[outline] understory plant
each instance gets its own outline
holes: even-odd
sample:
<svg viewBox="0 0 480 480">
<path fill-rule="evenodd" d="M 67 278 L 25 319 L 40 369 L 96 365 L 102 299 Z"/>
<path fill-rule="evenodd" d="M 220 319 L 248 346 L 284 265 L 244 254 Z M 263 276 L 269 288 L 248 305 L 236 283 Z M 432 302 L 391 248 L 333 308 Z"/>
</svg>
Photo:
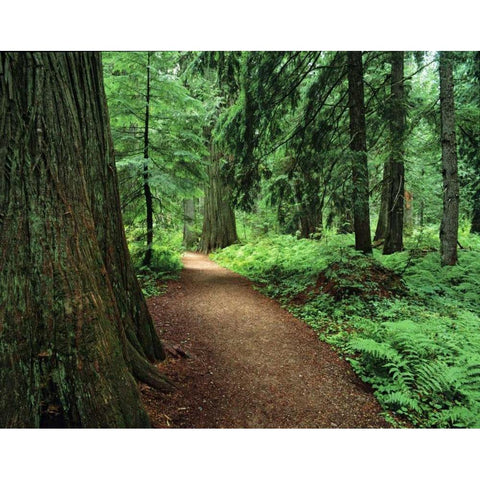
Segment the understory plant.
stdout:
<svg viewBox="0 0 480 480">
<path fill-rule="evenodd" d="M 181 242 L 181 236 L 172 234 L 168 235 L 169 232 L 163 232 L 163 236 L 161 240 L 155 240 L 152 247 L 152 256 L 150 264 L 148 267 L 142 264 L 144 258 L 146 246 L 142 235 L 143 231 L 140 229 L 131 228 L 126 230 L 129 250 L 138 279 L 143 292 L 146 297 L 159 295 L 164 291 L 166 280 L 176 278 L 182 268 L 181 255 L 183 248 Z"/>
</svg>

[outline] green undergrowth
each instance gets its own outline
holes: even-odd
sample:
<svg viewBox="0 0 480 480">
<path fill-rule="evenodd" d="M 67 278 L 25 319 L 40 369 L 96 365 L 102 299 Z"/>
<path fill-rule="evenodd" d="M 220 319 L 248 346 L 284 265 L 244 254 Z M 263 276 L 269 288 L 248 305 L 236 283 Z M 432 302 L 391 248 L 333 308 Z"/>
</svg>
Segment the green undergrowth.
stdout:
<svg viewBox="0 0 480 480">
<path fill-rule="evenodd" d="M 165 292 L 167 280 L 177 278 L 182 268 L 181 256 L 183 249 L 181 242 L 181 236 L 177 235 L 164 235 L 161 241 L 155 240 L 152 247 L 152 256 L 150 266 L 144 266 L 143 261 L 145 254 L 146 246 L 143 238 L 141 229 L 131 229 L 127 231 L 127 242 L 135 271 L 144 295 L 146 297 L 161 295 Z"/>
<path fill-rule="evenodd" d="M 376 249 L 373 256 L 364 256 L 353 249 L 353 236 L 327 234 L 321 241 L 299 240 L 289 236 L 266 237 L 254 243 L 231 246 L 212 255 L 215 261 L 255 281 L 261 291 L 276 299 L 288 309 L 315 329 L 321 339 L 329 343 L 348 360 L 361 379 L 371 385 L 387 417 L 410 422 L 417 427 L 445 428 L 458 427 L 480 427 L 480 237 L 465 234 L 459 239 L 464 249 L 459 250 L 459 265 L 441 268 L 437 240 L 433 234 L 423 233 L 406 239 L 406 251 L 386 256 Z"/>
</svg>

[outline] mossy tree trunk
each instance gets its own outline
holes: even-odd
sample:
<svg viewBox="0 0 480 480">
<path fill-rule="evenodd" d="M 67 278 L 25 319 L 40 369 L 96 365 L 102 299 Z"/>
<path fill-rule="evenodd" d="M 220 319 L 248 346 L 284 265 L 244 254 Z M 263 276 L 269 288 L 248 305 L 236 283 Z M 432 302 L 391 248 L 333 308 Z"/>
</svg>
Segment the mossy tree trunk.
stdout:
<svg viewBox="0 0 480 480">
<path fill-rule="evenodd" d="M 208 183 L 205 190 L 204 209 L 204 218 L 199 248 L 200 252 L 207 253 L 216 249 L 226 247 L 238 241 L 234 211 L 231 202 L 231 190 L 225 180 L 221 170 L 222 154 L 216 150 L 212 139 L 210 142 L 210 161 L 208 167 Z"/>
<path fill-rule="evenodd" d="M 0 59 L 0 427 L 145 427 L 150 423 L 141 403 L 135 377 L 159 388 L 171 388 L 151 363 L 164 358 L 164 351 L 155 331 L 130 261 L 122 223 L 115 165 L 99 53 L 1 53 Z"/>
<path fill-rule="evenodd" d="M 439 72 L 440 76 L 441 133 L 443 189 L 443 212 L 440 230 L 441 252 L 441 265 L 455 265 L 457 261 L 458 226 L 459 204 L 459 191 L 457 157 L 456 147 L 455 124 L 454 94 L 452 56 L 451 52 L 440 52 Z"/>
<path fill-rule="evenodd" d="M 391 71 L 390 132 L 391 148 L 388 171 L 390 178 L 388 184 L 388 197 L 386 217 L 387 221 L 386 225 L 385 240 L 383 254 L 390 254 L 403 250 L 404 201 L 404 144 L 406 120 L 405 107 L 404 74 L 404 52 L 400 51 L 391 52 L 391 58 L 392 66 Z"/>
<path fill-rule="evenodd" d="M 363 74 L 362 52 L 349 51 L 347 55 L 348 61 L 348 82 L 350 129 L 350 149 L 352 154 L 353 209 L 355 241 L 355 249 L 367 254 L 372 253 L 369 204 L 369 181 L 367 157 L 365 112 Z"/>
</svg>

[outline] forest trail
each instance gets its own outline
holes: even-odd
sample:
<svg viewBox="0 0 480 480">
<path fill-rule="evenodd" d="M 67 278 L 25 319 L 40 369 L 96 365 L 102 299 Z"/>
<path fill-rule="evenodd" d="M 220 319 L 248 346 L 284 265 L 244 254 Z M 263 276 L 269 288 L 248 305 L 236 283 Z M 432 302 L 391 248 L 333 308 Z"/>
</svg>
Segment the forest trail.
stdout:
<svg viewBox="0 0 480 480">
<path fill-rule="evenodd" d="M 339 358 L 328 345 L 320 341 L 312 329 L 280 307 L 275 301 L 264 296 L 252 288 L 252 283 L 245 278 L 217 265 L 202 254 L 188 253 L 183 257 L 184 268 L 179 280 L 169 282 L 167 294 L 150 298 L 148 302 L 156 327 L 167 348 L 179 346 L 179 353 L 186 352 L 190 357 L 168 355 L 167 359 L 159 368 L 178 385 L 178 390 L 170 394 L 160 394 L 146 386 L 142 386 L 142 397 L 154 427 L 165 428 L 384 428 L 389 426 L 379 414 L 381 410 L 368 387 L 358 379 L 347 362 Z"/>
</svg>

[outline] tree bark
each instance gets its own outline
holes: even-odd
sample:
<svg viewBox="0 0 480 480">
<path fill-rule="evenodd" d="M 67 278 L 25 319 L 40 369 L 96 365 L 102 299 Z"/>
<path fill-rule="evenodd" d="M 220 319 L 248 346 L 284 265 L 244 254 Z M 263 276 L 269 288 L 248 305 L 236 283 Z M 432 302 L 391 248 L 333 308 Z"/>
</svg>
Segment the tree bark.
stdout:
<svg viewBox="0 0 480 480">
<path fill-rule="evenodd" d="M 440 52 L 440 90 L 441 124 L 442 164 L 443 188 L 443 212 L 440 231 L 441 250 L 440 248 L 442 266 L 457 264 L 458 223 L 459 207 L 459 188 L 456 146 L 454 96 L 452 57 L 451 52 Z"/>
<path fill-rule="evenodd" d="M 391 76 L 391 111 L 390 130 L 391 148 L 388 171 L 390 179 L 388 183 L 389 188 L 388 195 L 387 221 L 384 247 L 383 254 L 390 254 L 403 250 L 403 228 L 404 206 L 404 147 L 405 125 L 406 118 L 405 113 L 404 72 L 404 52 L 391 52 L 392 63 Z"/>
<path fill-rule="evenodd" d="M 405 205 L 404 216 L 404 230 L 411 234 L 413 230 L 414 223 L 413 212 L 413 196 L 411 192 L 405 189 L 404 196 Z"/>
<path fill-rule="evenodd" d="M 478 186 L 474 194 L 473 199 L 472 219 L 470 232 L 476 234 L 480 234 L 480 186 Z"/>
<path fill-rule="evenodd" d="M 367 254 L 372 253 L 369 205 L 369 182 L 367 157 L 365 115 L 362 52 L 348 52 L 348 78 L 349 100 L 350 132 L 351 141 L 350 146 L 352 154 L 353 211 L 354 215 L 355 249 Z"/>
<path fill-rule="evenodd" d="M 100 55 L 96 53 L 4 53 L 0 56 L 0 427 L 143 427 L 149 425 L 134 378 L 135 371 L 146 368 L 165 389 L 172 388 L 146 359 L 153 361 L 164 358 L 164 351 L 155 331 L 130 261 L 122 223 L 115 164 L 103 83 Z"/>
<path fill-rule="evenodd" d="M 230 188 L 225 182 L 221 170 L 221 165 L 222 155 L 217 152 L 212 139 L 210 142 L 210 162 L 208 166 L 208 174 L 209 182 L 205 190 L 204 217 L 201 239 L 200 240 L 199 250 L 204 253 L 208 253 L 219 248 L 224 248 L 238 241 L 234 211 L 230 202 Z"/>
<path fill-rule="evenodd" d="M 374 241 L 380 241 L 385 239 L 387 228 L 387 220 L 388 204 L 390 185 L 389 187 L 390 179 L 389 168 L 389 164 L 385 162 L 383 170 L 382 186 L 381 195 L 379 215 L 376 229 L 374 237 Z"/>
</svg>

